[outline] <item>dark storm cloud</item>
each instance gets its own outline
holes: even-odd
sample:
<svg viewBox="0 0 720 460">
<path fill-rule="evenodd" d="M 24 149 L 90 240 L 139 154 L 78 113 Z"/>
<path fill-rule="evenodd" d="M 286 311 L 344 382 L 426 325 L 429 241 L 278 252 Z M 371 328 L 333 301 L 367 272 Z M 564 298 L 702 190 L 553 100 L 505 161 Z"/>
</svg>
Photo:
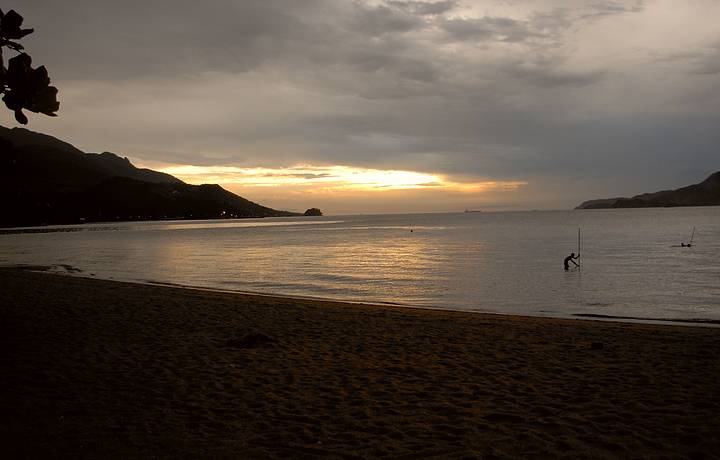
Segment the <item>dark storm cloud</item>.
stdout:
<svg viewBox="0 0 720 460">
<path fill-rule="evenodd" d="M 590 3 L 584 7 L 579 1 L 576 9 L 565 7 L 555 7 L 545 11 L 534 12 L 525 19 L 516 19 L 508 17 L 486 16 L 475 18 L 460 17 L 445 20 L 440 23 L 440 27 L 453 39 L 460 40 L 494 41 L 514 43 L 545 41 L 548 46 L 552 40 L 559 40 L 568 29 L 580 26 L 584 22 L 591 22 L 607 16 L 641 12 L 644 7 L 640 0 L 631 6 L 611 1 Z"/>
<path fill-rule="evenodd" d="M 69 2 L 25 0 L 4 6 L 18 9 L 36 31 L 26 42 L 36 61 L 46 65 L 61 91 L 61 115 L 57 120 L 32 122 L 91 150 L 112 150 L 150 160 L 202 165 L 285 166 L 304 163 L 356 165 L 508 179 L 592 177 L 652 175 L 669 178 L 677 167 L 671 159 L 682 151 L 684 166 L 698 172 L 720 167 L 710 152 L 717 152 L 720 141 L 710 126 L 719 121 L 720 36 L 711 20 L 720 9 L 710 0 L 673 6 L 629 1 L 491 1 L 217 0 L 210 2 L 183 0 L 128 1 L 76 0 Z"/>
<path fill-rule="evenodd" d="M 720 53 L 710 59 L 706 60 L 699 64 L 695 71 L 698 75 L 716 75 L 720 74 Z"/>
<path fill-rule="evenodd" d="M 448 1 L 439 1 L 430 3 L 417 1 L 388 1 L 387 4 L 395 8 L 396 8 L 420 15 L 437 15 L 446 13 L 456 8 L 459 2 L 455 0 L 450 0 Z"/>
<path fill-rule="evenodd" d="M 532 30 L 527 22 L 519 21 L 509 18 L 485 17 L 477 19 L 453 19 L 445 21 L 442 25 L 443 30 L 445 30 L 451 38 L 459 40 L 502 41 L 507 42 L 520 42 L 525 41 L 531 38 L 541 37 L 543 35 Z"/>
<path fill-rule="evenodd" d="M 632 4 L 628 5 L 622 2 L 611 1 L 607 0 L 607 1 L 594 2 L 589 5 L 591 11 L 583 16 L 585 18 L 592 18 L 628 13 L 635 13 L 642 12 L 645 8 L 644 1 L 638 0 Z"/>
<path fill-rule="evenodd" d="M 433 83 L 441 80 L 444 72 L 468 73 L 473 63 L 464 64 L 456 59 L 448 66 L 446 54 L 436 49 L 428 30 L 437 27 L 454 40 L 466 41 L 535 42 L 533 46 L 551 50 L 561 33 L 572 24 L 565 9 L 532 14 L 528 20 L 499 17 L 464 18 L 443 16 L 457 6 L 456 2 L 389 2 L 375 6 L 362 2 L 253 0 L 238 2 L 220 0 L 206 4 L 184 0 L 170 2 L 89 2 L 69 8 L 56 2 L 33 2 L 27 7 L 29 20 L 46 35 L 61 38 L 51 44 L 44 40 L 40 53 L 54 73 L 65 79 L 95 79 L 105 81 L 195 75 L 212 71 L 239 73 L 270 68 L 288 72 L 288 79 L 309 74 L 321 82 L 327 80 L 327 89 L 355 93 L 370 98 L 390 98 L 412 96 L 424 91 L 434 92 L 443 88 L 420 88 L 403 82 Z M 542 85 L 590 83 L 597 73 L 574 75 L 546 64 L 541 66 L 521 65 L 509 70 L 516 76 L 523 76 Z M 593 5 L 594 10 L 614 10 L 612 4 Z M 81 23 L 81 27 L 66 27 L 74 22 Z M 488 61 L 485 66 L 491 68 L 497 65 Z"/>
<path fill-rule="evenodd" d="M 49 66 L 68 78 L 120 79 L 192 74 L 209 71 L 247 72 L 266 64 L 297 66 L 318 63 L 326 65 L 347 62 L 362 65 L 386 62 L 395 58 L 392 36 L 425 27 L 427 23 L 418 15 L 409 11 L 417 8 L 402 8 L 383 5 L 373 6 L 358 2 L 336 2 L 328 0 L 305 0 L 301 2 L 274 0 L 245 0 L 241 2 L 225 0 L 206 2 L 176 0 L 172 2 L 150 2 L 140 1 L 116 2 L 98 1 L 74 2 L 73 9 L 57 2 L 34 2 L 21 8 L 31 23 L 46 36 L 61 38 L 51 44 L 37 36 L 33 38 L 49 51 L 45 57 Z M 409 59 L 397 67 L 407 69 Z M 75 22 L 79 26 L 67 27 Z"/>
<path fill-rule="evenodd" d="M 699 52 L 693 57 L 694 65 L 694 72 L 701 75 L 720 75 L 720 40 L 701 52 Z"/>
<path fill-rule="evenodd" d="M 720 74 L 720 42 L 716 42 L 703 47 L 699 47 L 695 49 L 686 49 L 681 51 L 677 51 L 660 53 L 651 53 L 653 61 L 662 65 L 669 66 L 681 66 L 685 68 L 688 73 L 698 75 L 716 75 Z"/>
<path fill-rule="evenodd" d="M 383 5 L 373 7 L 363 6 L 360 4 L 355 4 L 350 19 L 347 24 L 350 31 L 364 35 L 368 37 L 375 37 L 390 34 L 407 32 L 424 26 L 425 24 L 423 20 L 417 16 L 402 9 L 398 9 Z"/>
<path fill-rule="evenodd" d="M 341 60 L 337 63 L 344 63 L 354 69 L 363 73 L 376 74 L 379 72 L 386 71 L 404 79 L 415 80 L 423 82 L 430 82 L 436 80 L 439 74 L 439 69 L 431 62 L 413 57 L 397 56 L 392 56 L 374 47 L 368 45 L 367 49 L 357 51 L 351 58 Z"/>
<path fill-rule="evenodd" d="M 134 0 L 121 2 L 101 1 L 75 1 L 72 5 L 53 1 L 34 1 L 20 7 L 26 16 L 45 37 L 54 37 L 53 43 L 44 45 L 49 49 L 48 64 L 69 78 L 123 79 L 152 76 L 193 73 L 216 70 L 247 71 L 288 51 L 295 39 L 303 41 L 322 31 L 313 31 L 310 19 L 294 13 L 285 2 L 269 0 L 245 0 L 241 2 L 222 0 L 207 2 L 176 0 L 169 2 L 150 2 Z M 322 1 L 307 0 L 302 2 L 307 8 L 319 7 Z M 40 36 L 36 33 L 35 40 L 40 41 Z"/>
<path fill-rule="evenodd" d="M 606 71 L 566 71 L 557 69 L 559 66 L 553 63 L 544 63 L 531 62 L 529 63 L 518 63 L 507 66 L 506 71 L 508 75 L 514 78 L 520 79 L 532 85 L 540 87 L 579 87 L 588 86 L 598 82 L 606 76 Z"/>
</svg>

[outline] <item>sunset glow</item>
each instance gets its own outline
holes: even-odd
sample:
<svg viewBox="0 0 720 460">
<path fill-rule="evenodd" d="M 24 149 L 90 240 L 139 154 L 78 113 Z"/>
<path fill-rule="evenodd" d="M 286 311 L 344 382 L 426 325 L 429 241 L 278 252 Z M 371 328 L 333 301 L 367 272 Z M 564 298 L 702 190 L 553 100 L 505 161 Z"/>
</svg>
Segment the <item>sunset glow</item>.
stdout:
<svg viewBox="0 0 720 460">
<path fill-rule="evenodd" d="M 480 193 L 488 191 L 515 190 L 528 184 L 522 181 L 487 181 L 465 182 L 454 181 L 443 175 L 401 170 L 388 170 L 357 168 L 346 166 L 324 166 L 302 165 L 279 169 L 261 168 L 244 168 L 217 166 L 208 167 L 185 165 L 176 165 L 158 169 L 191 184 L 218 183 L 250 188 L 261 187 L 294 188 L 312 187 L 316 191 L 365 191 L 370 192 L 419 189 L 471 193 Z"/>
</svg>

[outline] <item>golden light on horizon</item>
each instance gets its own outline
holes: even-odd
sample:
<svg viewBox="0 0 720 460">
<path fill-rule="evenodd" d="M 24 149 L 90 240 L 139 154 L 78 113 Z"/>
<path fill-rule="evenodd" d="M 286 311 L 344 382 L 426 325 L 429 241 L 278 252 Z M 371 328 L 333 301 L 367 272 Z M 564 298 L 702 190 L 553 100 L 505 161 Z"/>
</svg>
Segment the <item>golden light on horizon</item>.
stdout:
<svg viewBox="0 0 720 460">
<path fill-rule="evenodd" d="M 244 168 L 221 166 L 172 165 L 155 169 L 172 175 L 190 184 L 232 184 L 235 188 L 240 187 L 254 188 L 258 187 L 299 188 L 315 191 L 358 191 L 373 192 L 395 190 L 410 190 L 417 189 L 447 191 L 463 193 L 480 193 L 488 191 L 515 190 L 526 185 L 525 181 L 490 181 L 462 182 L 454 181 L 444 175 L 402 170 L 386 170 L 354 167 L 338 165 L 328 166 L 301 165 L 285 168 Z"/>
</svg>

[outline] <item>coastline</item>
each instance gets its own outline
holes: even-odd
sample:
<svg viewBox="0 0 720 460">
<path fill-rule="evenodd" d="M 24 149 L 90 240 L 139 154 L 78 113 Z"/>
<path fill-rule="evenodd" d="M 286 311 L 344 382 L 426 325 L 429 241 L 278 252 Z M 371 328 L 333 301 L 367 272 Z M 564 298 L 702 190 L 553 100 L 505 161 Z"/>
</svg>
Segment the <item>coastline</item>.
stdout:
<svg viewBox="0 0 720 460">
<path fill-rule="evenodd" d="M 136 284 L 3 268 L 0 272 L 0 373 L 3 385 L 0 453 L 12 457 L 147 457 L 280 458 L 290 456 L 341 458 L 392 458 L 547 457 L 589 458 L 700 456 L 711 458 L 720 452 L 720 362 L 720 332 L 713 328 L 512 316 L 247 294 L 148 284 Z"/>
<path fill-rule="evenodd" d="M 369 307 L 390 307 L 406 309 L 429 310 L 435 310 L 462 314 L 525 318 L 557 319 L 634 324 L 665 325 L 674 326 L 720 328 L 720 320 L 700 318 L 648 318 L 629 316 L 618 316 L 595 313 L 582 313 L 570 314 L 562 316 L 555 314 L 546 315 L 499 312 L 488 310 L 465 310 L 465 309 L 375 300 L 366 302 L 361 300 L 293 294 L 289 294 L 227 289 L 151 280 L 140 280 L 98 277 L 93 274 L 89 275 L 72 265 L 62 264 L 49 266 L 41 265 L 0 265 L 0 271 L 6 270 L 29 271 L 39 273 L 46 273 L 58 276 L 69 276 L 91 280 L 98 280 L 119 283 L 164 287 L 194 291 L 233 294 L 312 302 L 355 305 Z"/>
</svg>

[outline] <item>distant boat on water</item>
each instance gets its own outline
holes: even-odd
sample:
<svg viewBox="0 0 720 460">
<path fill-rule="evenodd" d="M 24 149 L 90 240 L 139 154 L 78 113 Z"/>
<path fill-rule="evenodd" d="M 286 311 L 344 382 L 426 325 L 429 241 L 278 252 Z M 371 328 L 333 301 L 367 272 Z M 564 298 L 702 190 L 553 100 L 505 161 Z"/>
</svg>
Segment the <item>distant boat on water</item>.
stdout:
<svg viewBox="0 0 720 460">
<path fill-rule="evenodd" d="M 480 210 L 473 210 L 465 209 L 464 213 L 479 213 L 483 211 Z"/>
</svg>

